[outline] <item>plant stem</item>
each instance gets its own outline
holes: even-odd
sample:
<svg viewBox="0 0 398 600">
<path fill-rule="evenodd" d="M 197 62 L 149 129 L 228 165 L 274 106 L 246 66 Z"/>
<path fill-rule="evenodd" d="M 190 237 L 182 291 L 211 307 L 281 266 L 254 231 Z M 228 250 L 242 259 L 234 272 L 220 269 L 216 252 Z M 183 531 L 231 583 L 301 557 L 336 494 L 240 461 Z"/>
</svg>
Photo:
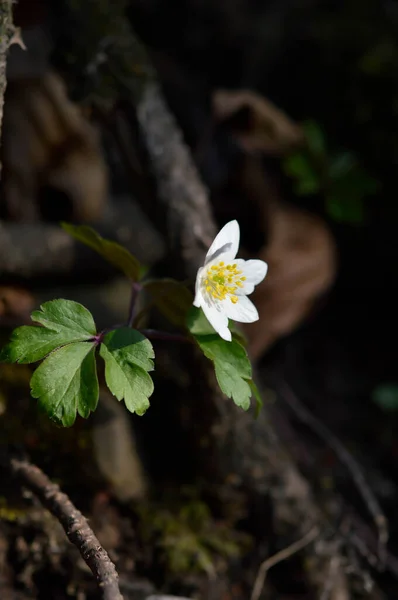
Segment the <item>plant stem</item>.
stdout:
<svg viewBox="0 0 398 600">
<path fill-rule="evenodd" d="M 133 282 L 132 285 L 131 291 L 131 295 L 129 309 L 128 319 L 127 323 L 127 327 L 132 327 L 134 321 L 136 304 L 139 292 L 142 290 L 142 286 L 137 282 Z"/>
</svg>

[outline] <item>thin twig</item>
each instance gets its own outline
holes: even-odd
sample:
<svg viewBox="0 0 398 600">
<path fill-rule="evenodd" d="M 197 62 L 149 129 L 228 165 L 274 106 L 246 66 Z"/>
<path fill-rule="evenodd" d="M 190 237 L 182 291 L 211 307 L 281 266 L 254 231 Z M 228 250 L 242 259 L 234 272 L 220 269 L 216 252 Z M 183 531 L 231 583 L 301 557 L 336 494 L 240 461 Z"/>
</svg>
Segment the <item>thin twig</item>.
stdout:
<svg viewBox="0 0 398 600">
<path fill-rule="evenodd" d="M 119 589 L 118 576 L 114 565 L 107 553 L 102 547 L 86 519 L 75 507 L 66 495 L 60 491 L 59 486 L 51 482 L 47 476 L 36 466 L 26 460 L 11 458 L 7 464 L 13 475 L 19 479 L 20 483 L 34 493 L 43 505 L 56 517 L 63 527 L 68 538 L 78 549 L 82 557 L 93 573 L 101 590 L 103 600 L 124 600 Z"/>
<path fill-rule="evenodd" d="M 315 526 L 309 530 L 305 536 L 263 561 L 258 571 L 251 595 L 251 600 L 258 600 L 262 592 L 267 574 L 270 568 L 271 568 L 280 562 L 289 558 L 298 552 L 313 541 L 319 534 L 319 528 Z"/>
<path fill-rule="evenodd" d="M 386 558 L 386 546 L 389 536 L 387 520 L 374 493 L 367 482 L 360 466 L 355 459 L 332 432 L 320 421 L 319 421 L 299 399 L 290 386 L 284 381 L 278 381 L 278 390 L 282 398 L 289 406 L 293 410 L 297 417 L 332 448 L 336 455 L 349 471 L 358 490 L 373 519 L 377 529 L 379 546 L 378 551 L 380 563 L 384 565 Z"/>
</svg>

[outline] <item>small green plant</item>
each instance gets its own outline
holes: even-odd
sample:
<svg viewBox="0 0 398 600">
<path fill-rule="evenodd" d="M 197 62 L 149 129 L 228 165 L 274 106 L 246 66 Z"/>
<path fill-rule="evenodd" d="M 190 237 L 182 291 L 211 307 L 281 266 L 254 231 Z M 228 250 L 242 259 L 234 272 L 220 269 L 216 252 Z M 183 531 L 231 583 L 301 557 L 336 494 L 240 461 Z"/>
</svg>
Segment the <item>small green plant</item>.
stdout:
<svg viewBox="0 0 398 600">
<path fill-rule="evenodd" d="M 175 574 L 199 572 L 205 572 L 212 576 L 216 572 L 215 564 L 221 560 L 229 560 L 240 556 L 251 547 L 251 538 L 246 534 L 239 532 L 233 527 L 224 522 L 218 522 L 214 520 L 208 507 L 203 501 L 197 499 L 187 501 L 183 505 L 172 508 L 161 506 L 147 506 L 139 508 L 141 533 L 145 542 L 157 546 L 160 550 L 160 558 L 167 566 L 171 573 Z"/>
<path fill-rule="evenodd" d="M 294 180 L 294 192 L 300 196 L 309 196 L 317 194 L 323 196 L 326 213 L 335 221 L 357 224 L 361 224 L 365 218 L 365 198 L 375 194 L 380 188 L 379 182 L 368 175 L 352 152 L 344 151 L 333 153 L 329 152 L 324 134 L 321 128 L 315 121 L 310 120 L 303 123 L 303 127 L 306 141 L 304 148 L 289 155 L 284 161 L 283 166 L 286 174 Z"/>
<path fill-rule="evenodd" d="M 131 298 L 129 314 L 124 324 L 98 331 L 92 315 L 87 308 L 72 300 L 56 299 L 45 303 L 30 316 L 34 324 L 16 328 L 12 333 L 9 342 L 0 352 L 0 362 L 27 364 L 41 361 L 31 377 L 31 395 L 38 400 L 38 406 L 57 425 L 69 427 L 74 424 L 77 414 L 86 419 L 97 408 L 99 393 L 97 370 L 98 357 L 103 360 L 105 367 L 105 381 L 110 391 L 119 401 L 123 400 L 129 412 L 142 415 L 147 411 L 154 386 L 150 373 L 154 368 L 155 355 L 150 337 L 158 337 L 179 343 L 185 342 L 194 343 L 213 364 L 220 389 L 239 406 L 246 410 L 250 407 L 250 399 L 253 394 L 259 408 L 261 399 L 252 377 L 252 368 L 241 335 L 232 328 L 230 319 L 246 322 L 257 320 L 258 314 L 247 296 L 266 273 L 266 265 L 260 261 L 245 261 L 235 258 L 239 243 L 239 227 L 235 220 L 221 230 L 210 249 L 204 266 L 199 270 L 196 285 L 196 300 L 185 285 L 171 279 L 143 279 L 145 270 L 134 256 L 117 243 L 104 239 L 89 227 L 63 224 L 64 229 L 77 240 L 87 245 L 126 275 L 131 280 Z M 137 329 L 135 309 L 138 296 L 144 289 L 150 296 L 153 303 L 173 325 L 180 328 L 181 334 Z M 199 296 L 202 309 L 193 306 Z"/>
</svg>

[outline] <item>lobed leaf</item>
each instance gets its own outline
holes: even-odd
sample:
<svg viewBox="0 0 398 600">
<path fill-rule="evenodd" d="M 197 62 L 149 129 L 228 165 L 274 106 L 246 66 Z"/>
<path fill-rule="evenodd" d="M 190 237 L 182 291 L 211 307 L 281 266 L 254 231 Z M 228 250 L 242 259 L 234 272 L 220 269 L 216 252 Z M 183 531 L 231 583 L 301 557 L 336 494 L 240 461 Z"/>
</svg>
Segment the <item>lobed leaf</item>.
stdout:
<svg viewBox="0 0 398 600">
<path fill-rule="evenodd" d="M 78 303 L 70 300 L 59 299 L 44 303 L 38 311 L 34 311 L 31 316 L 33 321 L 42 325 L 42 327 L 32 326 L 22 326 L 13 331 L 10 341 L 2 350 L 0 354 L 0 360 L 7 362 L 32 363 L 42 359 L 54 350 L 70 343 L 90 340 L 96 333 L 96 327 L 92 315 L 85 307 Z"/>
<path fill-rule="evenodd" d="M 90 227 L 85 225 L 77 226 L 66 223 L 62 223 L 62 228 L 75 239 L 83 243 L 95 251 L 111 264 L 123 272 L 130 280 L 137 281 L 140 277 L 140 271 L 141 267 L 139 261 L 125 248 L 116 242 L 102 238 L 95 230 Z"/>
<path fill-rule="evenodd" d="M 73 425 L 77 413 L 84 418 L 88 417 L 91 411 L 95 410 L 98 402 L 99 390 L 95 360 L 95 344 L 88 342 L 77 342 L 63 347 L 50 354 L 35 371 L 31 380 L 31 392 L 33 397 L 39 400 L 39 406 L 53 421 L 66 427 Z"/>
<path fill-rule="evenodd" d="M 123 398 L 129 411 L 141 415 L 149 408 L 149 398 L 153 392 L 154 386 L 148 371 L 153 370 L 153 364 L 154 352 L 150 341 L 137 331 L 129 328 L 121 328 L 106 334 L 100 348 L 100 354 L 105 363 L 105 379 L 110 390 L 120 402 Z"/>
<path fill-rule="evenodd" d="M 224 394 L 233 400 L 237 405 L 246 410 L 250 407 L 250 399 L 252 395 L 252 391 L 250 383 L 252 376 L 252 369 L 251 364 L 245 349 L 234 339 L 230 342 L 225 341 L 217 335 L 194 335 L 195 338 L 204 355 L 214 363 L 216 377 L 219 385 Z"/>
</svg>

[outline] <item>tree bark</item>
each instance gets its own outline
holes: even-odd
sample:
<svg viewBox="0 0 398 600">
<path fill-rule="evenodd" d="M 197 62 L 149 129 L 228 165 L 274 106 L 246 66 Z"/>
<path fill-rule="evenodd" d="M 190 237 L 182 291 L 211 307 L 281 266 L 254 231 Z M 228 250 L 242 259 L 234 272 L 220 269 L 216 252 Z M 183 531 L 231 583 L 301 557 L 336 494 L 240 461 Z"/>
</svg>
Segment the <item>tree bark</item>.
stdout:
<svg viewBox="0 0 398 600">
<path fill-rule="evenodd" d="M 12 0 L 1 0 L 0 5 L 0 138 L 1 140 L 2 122 L 3 118 L 4 98 L 7 84 L 6 73 L 7 53 L 10 45 L 10 41 L 14 32 L 12 17 Z M 0 166 L 0 175 L 1 173 L 1 164 Z"/>
</svg>

